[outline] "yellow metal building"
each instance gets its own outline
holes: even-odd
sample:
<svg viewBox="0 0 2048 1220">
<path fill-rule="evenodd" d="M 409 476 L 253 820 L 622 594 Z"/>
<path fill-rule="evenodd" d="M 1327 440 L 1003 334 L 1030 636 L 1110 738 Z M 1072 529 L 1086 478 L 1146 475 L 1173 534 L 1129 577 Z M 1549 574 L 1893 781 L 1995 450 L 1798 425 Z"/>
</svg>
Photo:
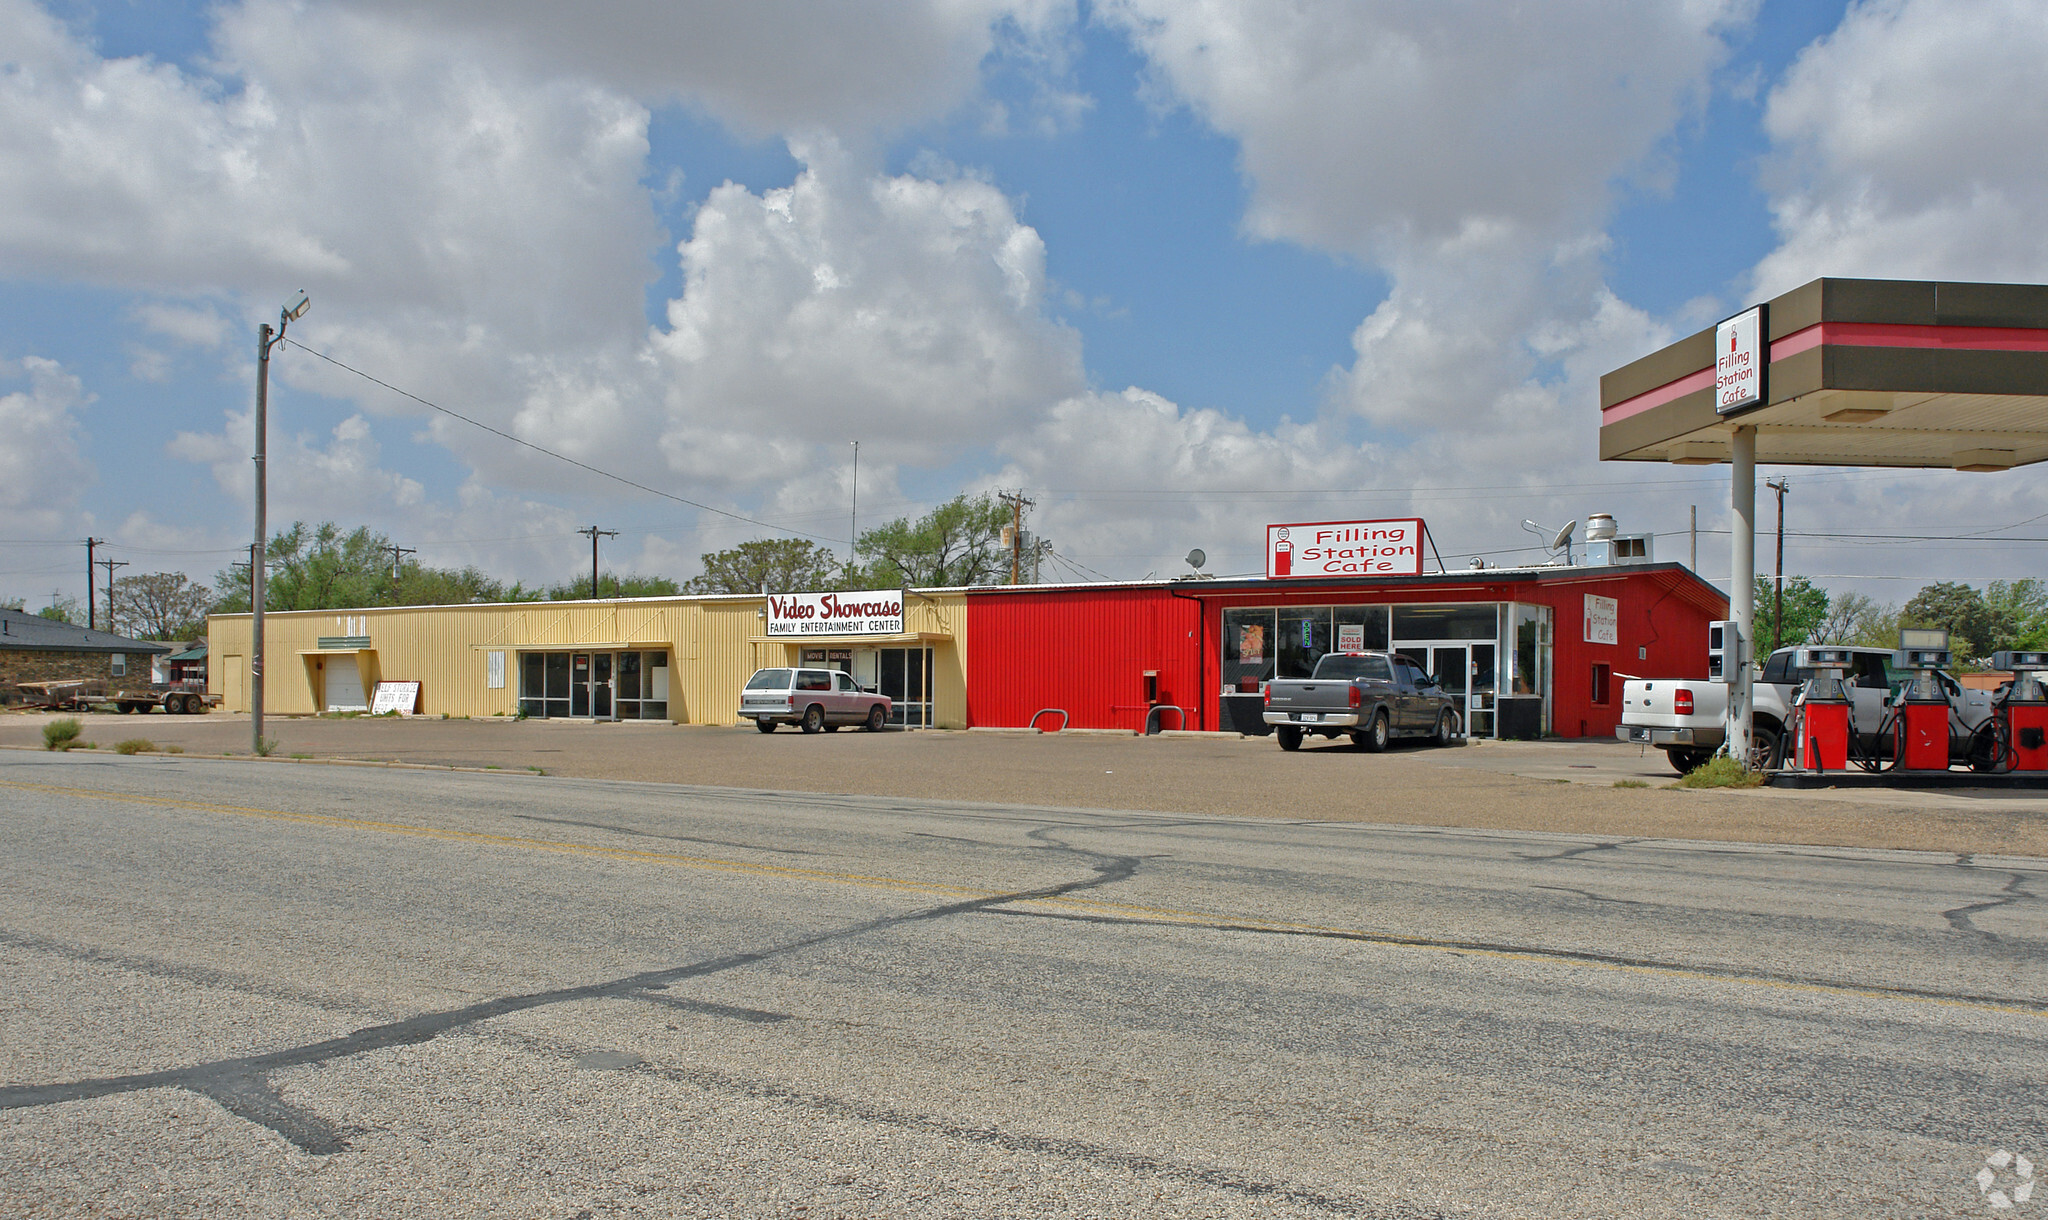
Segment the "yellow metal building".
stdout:
<svg viewBox="0 0 2048 1220">
<path fill-rule="evenodd" d="M 758 667 L 807 665 L 840 668 L 897 699 L 896 722 L 914 727 L 964 728 L 967 722 L 965 672 L 967 610 L 964 589 L 909 590 L 901 635 L 768 637 L 765 598 L 747 595 L 266 612 L 266 714 L 299 715 L 367 709 L 380 682 L 418 682 L 418 713 L 476 717 L 517 715 L 599 719 L 648 719 L 690 724 L 736 724 L 740 688 Z M 236 614 L 209 618 L 209 686 L 228 710 L 247 711 L 252 615 Z"/>
</svg>

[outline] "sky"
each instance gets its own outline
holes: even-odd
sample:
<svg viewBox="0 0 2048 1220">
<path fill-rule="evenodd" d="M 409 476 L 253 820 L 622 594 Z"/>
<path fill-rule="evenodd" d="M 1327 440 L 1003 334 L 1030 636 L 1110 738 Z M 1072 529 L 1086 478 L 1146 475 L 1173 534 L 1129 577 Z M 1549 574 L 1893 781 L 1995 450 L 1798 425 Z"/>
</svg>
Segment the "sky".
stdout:
<svg viewBox="0 0 2048 1220">
<path fill-rule="evenodd" d="M 371 526 L 424 562 L 546 584 L 589 570 L 588 525 L 602 529 L 606 569 L 688 579 L 704 554 L 759 537 L 805 537 L 845 555 L 850 535 L 965 493 L 1022 492 L 1052 580 L 1176 576 L 1197 547 L 1214 575 L 1257 573 L 1267 522 L 1422 516 L 1446 565 L 1543 562 L 1545 531 L 1601 511 L 1685 561 L 1696 508 L 1698 570 L 1723 583 L 1729 568 L 1728 470 L 1597 461 L 1598 376 L 1753 303 L 1822 275 L 2048 283 L 2048 6 L 2037 0 L 1554 0 L 1536 6 L 1435 0 L 906 0 L 890 4 L 304 0 L 179 5 L 140 0 L 0 0 L 0 600 L 36 607 L 85 594 L 85 538 L 132 574 L 180 570 L 207 582 L 251 543 L 256 329 L 305 292 L 312 304 L 271 357 L 268 517 Z M 1786 572 L 1897 603 L 1927 582 L 2041 576 L 2048 494 L 2039 466 L 1994 475 L 1795 467 L 1759 471 L 1788 479 Z"/>
</svg>

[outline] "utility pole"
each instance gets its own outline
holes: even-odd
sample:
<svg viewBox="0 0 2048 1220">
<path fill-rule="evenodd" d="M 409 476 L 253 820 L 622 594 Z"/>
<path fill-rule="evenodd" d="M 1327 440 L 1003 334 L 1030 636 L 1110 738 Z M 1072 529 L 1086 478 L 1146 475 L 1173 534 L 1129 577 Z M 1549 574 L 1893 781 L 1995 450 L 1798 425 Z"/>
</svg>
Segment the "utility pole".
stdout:
<svg viewBox="0 0 2048 1220">
<path fill-rule="evenodd" d="M 382 551 L 392 553 L 392 579 L 395 586 L 399 578 L 402 556 L 417 554 L 416 548 L 405 548 L 394 545 L 386 545 L 378 548 Z"/>
<path fill-rule="evenodd" d="M 115 586 L 114 570 L 121 566 L 130 566 L 129 561 L 108 560 L 98 561 L 99 566 L 106 568 L 108 572 L 109 633 L 116 633 L 115 616 Z"/>
<path fill-rule="evenodd" d="M 1785 496 L 1789 488 L 1788 479 L 1766 480 L 1766 487 L 1775 492 L 1777 497 L 1777 532 L 1776 547 L 1773 652 L 1782 646 L 1783 591 L 1784 513 Z"/>
<path fill-rule="evenodd" d="M 592 546 L 592 600 L 597 599 L 599 579 L 599 537 L 617 537 L 618 531 L 612 530 L 603 530 L 593 525 L 576 531 L 591 538 Z"/>
<path fill-rule="evenodd" d="M 302 291 L 296 303 L 280 309 L 280 320 L 275 332 L 267 322 L 259 326 L 258 362 L 254 426 L 254 524 L 251 569 L 252 629 L 250 657 L 250 703 L 253 752 L 260 756 L 268 752 L 263 736 L 265 681 L 265 594 L 267 547 L 267 391 L 272 348 L 283 341 L 289 322 L 303 316 L 310 306 L 310 298 Z"/>
<path fill-rule="evenodd" d="M 1017 585 L 1021 577 L 1022 515 L 1024 508 L 1035 507 L 1035 502 L 1025 498 L 1021 489 L 1016 493 L 1001 493 L 998 498 L 1012 507 L 1013 519 L 1010 543 L 1011 561 L 1010 585 Z"/>
<path fill-rule="evenodd" d="M 1688 567 L 1696 573 L 1698 565 L 1698 553 L 1697 549 L 1698 539 L 1697 504 L 1690 506 L 1690 527 L 1689 532 L 1690 542 Z"/>
<path fill-rule="evenodd" d="M 851 499 L 848 574 L 850 578 L 857 564 L 858 533 L 857 528 L 857 492 L 859 443 L 856 439 L 852 444 L 853 451 L 851 484 L 850 485 Z"/>
<path fill-rule="evenodd" d="M 88 581 L 86 604 L 88 611 L 88 629 L 96 629 L 96 614 L 94 606 L 95 580 L 93 569 L 95 565 L 94 548 L 105 543 L 105 539 L 96 539 L 89 536 L 85 541 L 88 557 L 87 573 Z"/>
</svg>

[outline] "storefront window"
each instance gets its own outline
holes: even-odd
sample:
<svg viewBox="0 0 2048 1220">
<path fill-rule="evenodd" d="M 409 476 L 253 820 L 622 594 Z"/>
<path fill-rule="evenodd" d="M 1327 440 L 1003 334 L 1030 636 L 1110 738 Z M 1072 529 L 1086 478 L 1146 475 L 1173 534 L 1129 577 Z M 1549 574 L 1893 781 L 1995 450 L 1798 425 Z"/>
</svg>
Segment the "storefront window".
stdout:
<svg viewBox="0 0 2048 1220">
<path fill-rule="evenodd" d="M 1496 640 L 1499 632 L 1498 607 L 1493 602 L 1479 605 L 1427 606 L 1396 606 L 1392 608 L 1394 639 L 1404 641 Z"/>
<path fill-rule="evenodd" d="M 1383 606 L 1339 606 L 1334 609 L 1335 633 L 1334 650 L 1342 652 L 1387 650 L 1389 641 L 1388 608 Z"/>
<path fill-rule="evenodd" d="M 1277 610 L 1277 631 L 1279 639 L 1277 676 L 1283 678 L 1304 678 L 1312 676 L 1315 663 L 1331 649 L 1331 612 L 1329 607 L 1287 607 Z"/>
<path fill-rule="evenodd" d="M 1225 609 L 1223 613 L 1223 650 L 1222 676 L 1225 691 L 1257 692 L 1260 682 L 1273 676 L 1275 661 L 1275 617 L 1272 609 Z"/>
</svg>

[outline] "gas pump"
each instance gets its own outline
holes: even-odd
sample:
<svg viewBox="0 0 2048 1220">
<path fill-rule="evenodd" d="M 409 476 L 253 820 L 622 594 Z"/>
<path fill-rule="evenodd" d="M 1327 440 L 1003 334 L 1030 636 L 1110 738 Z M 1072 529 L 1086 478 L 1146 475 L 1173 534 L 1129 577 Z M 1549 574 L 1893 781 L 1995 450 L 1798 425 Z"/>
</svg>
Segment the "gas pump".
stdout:
<svg viewBox="0 0 2048 1220">
<path fill-rule="evenodd" d="M 1853 654 L 1845 648 L 1803 647 L 1796 650 L 1793 663 L 1800 669 L 1810 669 L 1813 675 L 1800 689 L 1793 702 L 1798 714 L 1795 729 L 1797 736 L 1795 757 L 1798 768 L 1812 771 L 1847 770 L 1854 727 L 1852 701 L 1844 678 L 1854 663 Z"/>
<path fill-rule="evenodd" d="M 1896 766 L 1907 771 L 1948 771 L 1950 758 L 1950 699 L 1935 672 L 1952 664 L 1947 630 L 1901 629 L 1901 648 L 1893 654 L 1892 667 L 1901 671 L 1910 670 L 1915 675 L 1900 690 L 1894 701 L 1898 735 Z"/>
<path fill-rule="evenodd" d="M 2013 673 L 2011 685 L 1996 702 L 1994 713 L 2001 723 L 2012 769 L 2018 771 L 2048 771 L 2048 688 L 2044 688 L 2042 672 L 2048 670 L 2048 651 L 1999 651 L 1992 656 L 1992 667 Z"/>
</svg>

